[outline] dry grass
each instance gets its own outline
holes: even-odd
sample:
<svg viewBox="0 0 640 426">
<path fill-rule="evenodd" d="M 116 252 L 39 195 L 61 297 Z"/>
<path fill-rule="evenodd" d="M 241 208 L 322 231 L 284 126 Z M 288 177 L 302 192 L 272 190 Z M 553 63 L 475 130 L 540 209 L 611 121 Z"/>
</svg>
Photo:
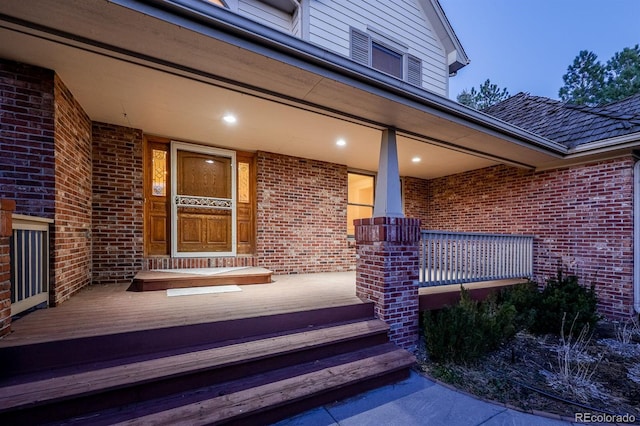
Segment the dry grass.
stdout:
<svg viewBox="0 0 640 426">
<path fill-rule="evenodd" d="M 536 336 L 522 332 L 498 350 L 472 364 L 460 365 L 449 363 L 436 364 L 429 361 L 426 355 L 421 357 L 420 365 L 428 375 L 483 398 L 513 405 L 525 411 L 539 410 L 572 418 L 575 412 L 600 411 L 611 414 L 632 414 L 640 419 L 640 339 L 634 337 L 627 343 L 619 342 L 612 324 L 601 323 L 591 337 L 588 330 L 576 337 Z"/>
</svg>

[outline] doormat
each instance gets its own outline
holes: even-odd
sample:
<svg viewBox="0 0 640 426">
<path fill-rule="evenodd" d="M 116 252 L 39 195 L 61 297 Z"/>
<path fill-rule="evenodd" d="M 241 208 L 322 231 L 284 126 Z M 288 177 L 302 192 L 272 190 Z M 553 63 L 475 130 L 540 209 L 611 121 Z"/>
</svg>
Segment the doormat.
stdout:
<svg viewBox="0 0 640 426">
<path fill-rule="evenodd" d="M 202 294 L 213 294 L 218 293 L 237 292 L 242 291 L 240 287 L 236 285 L 228 285 L 224 286 L 215 286 L 197 287 L 183 288 L 167 289 L 167 296 L 171 297 L 176 296 L 201 295 Z"/>
</svg>

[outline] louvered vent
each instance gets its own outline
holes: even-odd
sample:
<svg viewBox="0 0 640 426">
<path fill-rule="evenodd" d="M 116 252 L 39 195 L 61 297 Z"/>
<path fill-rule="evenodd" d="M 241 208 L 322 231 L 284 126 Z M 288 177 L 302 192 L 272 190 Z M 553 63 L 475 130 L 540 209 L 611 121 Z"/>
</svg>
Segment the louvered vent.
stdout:
<svg viewBox="0 0 640 426">
<path fill-rule="evenodd" d="M 361 63 L 365 65 L 369 65 L 369 50 L 370 42 L 369 35 L 363 32 L 357 30 L 351 27 L 351 59 L 357 62 Z"/>
<path fill-rule="evenodd" d="M 407 81 L 412 84 L 419 86 L 422 86 L 422 65 L 421 60 L 413 56 L 408 56 L 408 66 Z"/>
</svg>

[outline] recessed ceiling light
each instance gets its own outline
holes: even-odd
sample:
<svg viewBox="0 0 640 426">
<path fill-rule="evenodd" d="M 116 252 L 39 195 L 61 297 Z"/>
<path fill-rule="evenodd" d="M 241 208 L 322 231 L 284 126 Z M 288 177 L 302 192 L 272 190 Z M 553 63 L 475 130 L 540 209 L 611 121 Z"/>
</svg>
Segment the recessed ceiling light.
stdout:
<svg viewBox="0 0 640 426">
<path fill-rule="evenodd" d="M 417 157 L 413 157 L 412 159 L 412 162 L 417 163 L 419 163 L 421 160 L 421 158 L 416 156 Z"/>
<path fill-rule="evenodd" d="M 237 118 L 234 115 L 230 114 L 225 114 L 227 115 L 223 116 L 223 120 L 228 124 L 234 124 L 237 122 Z"/>
<path fill-rule="evenodd" d="M 337 146 L 346 146 L 346 141 L 343 139 L 341 138 L 337 140 L 336 143 Z"/>
<path fill-rule="evenodd" d="M 214 160 L 208 159 L 204 161 L 209 164 L 213 164 L 214 162 Z"/>
</svg>

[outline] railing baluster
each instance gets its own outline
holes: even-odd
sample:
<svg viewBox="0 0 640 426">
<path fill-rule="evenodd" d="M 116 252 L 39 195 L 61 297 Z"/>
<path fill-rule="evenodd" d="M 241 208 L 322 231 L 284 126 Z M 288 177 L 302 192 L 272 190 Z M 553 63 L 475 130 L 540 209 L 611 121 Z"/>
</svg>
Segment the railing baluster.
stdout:
<svg viewBox="0 0 640 426">
<path fill-rule="evenodd" d="M 533 270 L 533 236 L 431 231 L 422 231 L 421 242 L 421 256 L 419 270 L 421 286 L 441 285 L 525 277 L 531 277 Z"/>
</svg>

